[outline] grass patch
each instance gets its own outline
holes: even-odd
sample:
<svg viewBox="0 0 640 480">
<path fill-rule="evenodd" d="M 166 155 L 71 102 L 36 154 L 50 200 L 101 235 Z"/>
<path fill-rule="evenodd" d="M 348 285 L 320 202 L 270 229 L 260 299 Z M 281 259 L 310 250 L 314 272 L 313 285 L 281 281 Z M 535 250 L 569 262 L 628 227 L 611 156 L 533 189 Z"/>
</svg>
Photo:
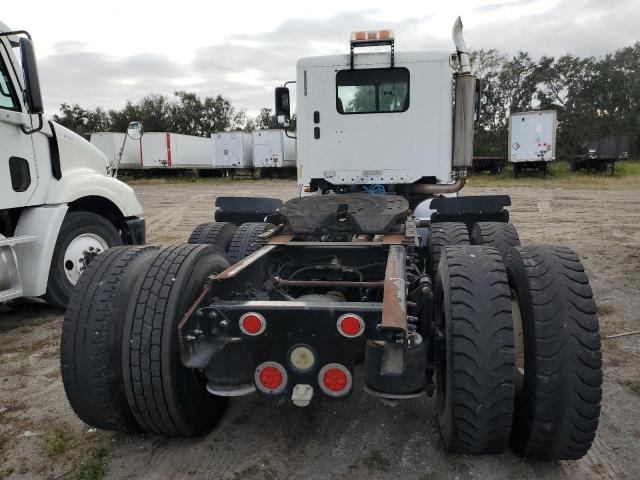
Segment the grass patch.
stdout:
<svg viewBox="0 0 640 480">
<path fill-rule="evenodd" d="M 620 382 L 623 386 L 627 387 L 632 393 L 638 396 L 640 396 L 640 381 L 638 380 L 624 380 Z"/>
<path fill-rule="evenodd" d="M 14 470 L 13 468 L 8 468 L 8 469 L 0 471 L 0 480 L 3 480 L 8 478 L 13 474 Z"/>
<path fill-rule="evenodd" d="M 23 402 L 21 402 L 15 399 L 11 399 L 1 404 L 0 405 L 0 417 L 5 414 L 6 414 L 23 410 L 26 408 Z"/>
<path fill-rule="evenodd" d="M 474 187 L 536 187 L 559 188 L 592 189 L 603 189 L 640 187 L 640 161 L 623 161 L 617 162 L 614 176 L 606 172 L 570 172 L 570 161 L 553 161 L 549 166 L 547 177 L 543 177 L 541 173 L 524 173 L 515 179 L 513 168 L 509 165 L 500 175 L 478 174 L 471 177 L 466 185 Z"/>
<path fill-rule="evenodd" d="M 605 316 L 612 315 L 616 310 L 614 306 L 610 304 L 597 304 L 596 309 L 597 315 L 600 316 Z"/>
<path fill-rule="evenodd" d="M 49 458 L 54 459 L 63 456 L 76 445 L 76 442 L 72 435 L 65 431 L 60 429 L 56 429 L 45 437 L 45 442 L 44 449 L 45 453 Z"/>
<path fill-rule="evenodd" d="M 23 354 L 21 359 L 19 365 L 14 368 L 10 373 L 14 375 L 23 376 L 21 377 L 27 376 L 29 369 L 30 366 L 29 361 L 28 354 Z"/>
<path fill-rule="evenodd" d="M 91 452 L 88 457 L 79 464 L 74 470 L 70 478 L 74 480 L 100 480 L 106 475 L 106 459 L 107 453 L 104 447 Z"/>
<path fill-rule="evenodd" d="M 276 480 L 280 478 L 279 473 L 275 468 L 271 466 L 268 460 L 263 459 L 259 462 L 248 466 L 237 472 L 233 475 L 233 479 L 241 480 L 250 476 L 253 477 L 257 477 L 261 472 L 264 480 Z"/>
<path fill-rule="evenodd" d="M 373 449 L 368 451 L 366 455 L 363 458 L 363 463 L 368 470 L 372 472 L 376 471 L 381 472 L 387 471 L 390 465 L 389 460 L 379 450 Z"/>
<path fill-rule="evenodd" d="M 4 454 L 6 450 L 9 443 L 9 435 L 6 433 L 0 433 L 0 457 Z"/>
</svg>

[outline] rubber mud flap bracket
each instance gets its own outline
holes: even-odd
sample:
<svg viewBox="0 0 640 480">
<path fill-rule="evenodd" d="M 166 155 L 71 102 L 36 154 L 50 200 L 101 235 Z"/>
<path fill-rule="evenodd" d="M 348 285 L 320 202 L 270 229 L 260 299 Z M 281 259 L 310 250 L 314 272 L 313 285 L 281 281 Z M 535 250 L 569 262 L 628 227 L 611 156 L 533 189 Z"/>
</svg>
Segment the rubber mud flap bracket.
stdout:
<svg viewBox="0 0 640 480">
<path fill-rule="evenodd" d="M 381 366 L 381 375 L 400 375 L 404 372 L 405 366 L 405 346 L 402 344 L 397 344 L 385 342 L 383 349 L 383 354 Z"/>
</svg>

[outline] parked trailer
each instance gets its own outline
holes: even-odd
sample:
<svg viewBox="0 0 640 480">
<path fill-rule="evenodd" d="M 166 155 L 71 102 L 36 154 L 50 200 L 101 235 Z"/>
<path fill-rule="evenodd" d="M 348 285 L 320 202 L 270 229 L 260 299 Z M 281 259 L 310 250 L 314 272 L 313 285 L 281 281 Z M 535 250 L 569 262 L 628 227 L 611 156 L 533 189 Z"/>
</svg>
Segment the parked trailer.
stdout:
<svg viewBox="0 0 640 480">
<path fill-rule="evenodd" d="M 498 156 L 474 156 L 472 159 L 471 173 L 474 174 L 485 171 L 487 171 L 494 175 L 500 174 L 507 163 L 507 158 Z"/>
<path fill-rule="evenodd" d="M 512 113 L 509 118 L 509 162 L 514 164 L 514 172 L 516 176 L 522 171 L 542 171 L 545 177 L 549 162 L 555 160 L 556 150 L 556 136 L 557 114 L 555 110 L 547 110 L 545 111 L 533 111 Z"/>
<path fill-rule="evenodd" d="M 126 250 L 112 252 L 107 261 L 90 265 L 92 274 L 77 289 L 63 326 L 61 349 L 62 378 L 73 409 L 91 426 L 122 431 L 149 431 L 168 436 L 193 436 L 207 433 L 225 412 L 226 399 L 255 393 L 304 408 L 319 397 L 346 401 L 355 388 L 395 402 L 433 394 L 440 435 L 447 449 L 466 454 L 500 453 L 510 445 L 521 455 L 548 459 L 577 459 L 586 454 L 594 439 L 600 411 L 602 364 L 595 301 L 579 257 L 566 247 L 521 246 L 517 231 L 509 221 L 509 196 L 444 196 L 463 189 L 471 162 L 477 86 L 458 19 L 453 30 L 456 52 L 395 52 L 392 30 L 354 32 L 346 54 L 297 61 L 297 131 L 303 187 L 313 194 L 288 200 L 218 197 L 214 221 L 197 226 L 186 245 L 173 245 L 129 261 Z M 284 128 L 290 119 L 289 89 L 284 86 L 276 88 L 276 119 Z M 427 402 L 414 402 L 401 423 L 425 423 Z M 354 51 L 372 45 L 388 47 L 390 51 L 361 54 Z M 93 333 L 78 341 L 77 331 Z M 437 435 L 425 429 L 427 442 Z M 407 458 L 418 465 L 422 457 Z"/>
<path fill-rule="evenodd" d="M 97 132 L 91 134 L 90 142 L 105 154 L 109 162 L 114 162 L 119 154 L 126 136 L 126 133 L 110 132 Z M 123 153 L 119 165 L 119 169 L 124 170 L 143 169 L 142 156 L 142 139 L 134 140 L 127 138 L 124 147 Z"/>
<path fill-rule="evenodd" d="M 295 168 L 296 164 L 296 144 L 294 139 L 287 136 L 283 130 L 279 129 L 271 129 L 269 130 L 258 130 L 253 132 L 253 164 L 254 168 L 267 169 Z"/>
<path fill-rule="evenodd" d="M 251 169 L 253 166 L 253 138 L 250 133 L 240 132 L 219 132 L 212 133 L 211 137 L 213 158 L 213 167 L 224 169 Z"/>
<path fill-rule="evenodd" d="M 613 133 L 615 134 L 592 134 L 587 137 L 586 144 L 585 153 L 581 155 L 577 155 L 572 158 L 571 167 L 571 171 L 587 170 L 588 173 L 592 170 L 610 170 L 610 174 L 614 174 L 616 161 L 632 158 L 633 152 L 633 135 L 627 134 Z"/>
<path fill-rule="evenodd" d="M 211 153 L 211 139 L 207 138 L 173 133 L 165 132 L 153 132 L 145 134 L 142 138 L 142 158 L 144 168 L 191 169 L 214 169 Z"/>
<path fill-rule="evenodd" d="M 127 139 L 122 159 L 119 166 L 119 170 L 140 169 L 170 169 L 174 170 L 183 169 L 211 169 L 215 168 L 211 152 L 211 139 L 167 132 L 147 132 L 140 140 Z M 117 132 L 100 132 L 92 134 L 91 142 L 111 160 L 117 156 L 120 150 L 125 134 Z"/>
</svg>

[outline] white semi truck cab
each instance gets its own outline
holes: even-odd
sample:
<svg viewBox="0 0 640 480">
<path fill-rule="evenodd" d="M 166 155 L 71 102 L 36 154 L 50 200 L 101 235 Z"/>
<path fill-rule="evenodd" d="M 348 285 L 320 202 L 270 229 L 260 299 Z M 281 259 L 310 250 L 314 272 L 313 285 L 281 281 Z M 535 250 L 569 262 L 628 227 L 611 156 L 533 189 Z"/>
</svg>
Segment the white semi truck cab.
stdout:
<svg viewBox="0 0 640 480">
<path fill-rule="evenodd" d="M 43 105 L 33 44 L 27 31 L 12 31 L 0 21 L 0 303 L 23 296 L 40 297 L 57 306 L 65 306 L 72 290 L 82 272 L 93 256 L 115 245 L 144 243 L 145 231 L 142 208 L 131 188 L 107 174 L 107 158 L 90 143 L 71 131 L 43 117 Z"/>
<path fill-rule="evenodd" d="M 463 186 L 472 155 L 473 124 L 478 105 L 475 78 L 471 73 L 468 55 L 462 36 L 462 25 L 459 20 L 454 27 L 455 52 L 396 52 L 393 30 L 354 32 L 351 37 L 349 54 L 302 58 L 297 63 L 296 82 L 296 100 L 297 122 L 296 134 L 299 181 L 305 192 L 341 193 L 368 191 L 374 186 L 378 192 L 428 195 L 457 192 Z M 280 126 L 287 126 L 290 114 L 289 92 L 286 85 L 276 89 L 276 115 Z M 389 47 L 391 51 L 355 52 L 365 47 L 384 47 Z"/>
<path fill-rule="evenodd" d="M 318 194 L 288 199 L 217 197 L 214 221 L 197 226 L 186 245 L 113 249 L 91 265 L 71 299 L 61 340 L 62 378 L 71 407 L 92 427 L 128 432 L 141 430 L 171 436 L 205 435 L 223 415 L 228 398 L 257 393 L 304 408 L 320 398 L 348 401 L 350 393 L 362 389 L 370 396 L 398 401 L 436 394 L 436 402 L 415 402 L 403 412 L 413 417 L 406 422 L 425 422 L 419 405 L 434 406 L 441 438 L 447 450 L 468 454 L 500 453 L 510 445 L 519 454 L 554 460 L 579 458 L 587 453 L 595 436 L 600 409 L 602 366 L 595 302 L 579 258 L 567 247 L 521 245 L 515 226 L 508 222 L 510 198 L 504 195 L 445 197 L 462 187 L 471 156 L 475 85 L 458 21 L 454 30 L 457 54 L 394 54 L 391 31 L 355 32 L 351 48 L 376 43 L 391 46 L 391 55 L 377 53 L 301 60 L 298 64 L 298 158 L 302 163 L 301 181 Z M 286 125 L 290 99 L 285 85 L 276 91 L 276 113 Z M 77 331 L 100 330 L 83 344 L 75 340 Z M 94 298 L 112 299 L 117 308 L 107 312 Z"/>
</svg>

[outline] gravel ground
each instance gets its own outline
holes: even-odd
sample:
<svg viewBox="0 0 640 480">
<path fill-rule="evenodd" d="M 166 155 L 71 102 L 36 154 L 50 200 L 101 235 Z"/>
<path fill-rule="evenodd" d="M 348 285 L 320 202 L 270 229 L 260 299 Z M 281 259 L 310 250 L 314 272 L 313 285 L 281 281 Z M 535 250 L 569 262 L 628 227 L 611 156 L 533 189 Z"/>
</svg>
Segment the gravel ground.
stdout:
<svg viewBox="0 0 640 480">
<path fill-rule="evenodd" d="M 75 417 L 65 397 L 59 371 L 59 335 L 63 313 L 40 303 L 24 302 L 0 314 L 0 478 L 98 478 L 102 470 L 107 478 L 246 479 L 328 478 L 347 479 L 372 478 L 390 479 L 481 478 L 537 479 L 574 478 L 640 478 L 640 335 L 604 340 L 605 379 L 602 417 L 598 435 L 589 455 L 579 461 L 550 463 L 525 460 L 508 452 L 498 456 L 474 457 L 448 454 L 440 443 L 434 418 L 434 400 L 426 398 L 396 403 L 366 396 L 357 380 L 354 393 L 345 401 L 315 401 L 305 410 L 256 395 L 235 399 L 218 428 L 202 439 L 169 439 L 152 435 L 126 436 L 90 429 Z M 520 187 L 499 190 L 467 188 L 463 194 L 505 193 L 512 196 L 511 218 L 525 244 L 564 244 L 576 250 L 583 260 L 597 297 L 603 336 L 640 329 L 640 192 L 636 189 L 595 191 Z M 227 185 L 183 184 L 134 186 L 145 209 L 149 243 L 163 245 L 185 241 L 194 226 L 211 218 L 216 195 L 276 196 L 287 200 L 298 193 L 294 182 L 246 183 Z"/>
</svg>

